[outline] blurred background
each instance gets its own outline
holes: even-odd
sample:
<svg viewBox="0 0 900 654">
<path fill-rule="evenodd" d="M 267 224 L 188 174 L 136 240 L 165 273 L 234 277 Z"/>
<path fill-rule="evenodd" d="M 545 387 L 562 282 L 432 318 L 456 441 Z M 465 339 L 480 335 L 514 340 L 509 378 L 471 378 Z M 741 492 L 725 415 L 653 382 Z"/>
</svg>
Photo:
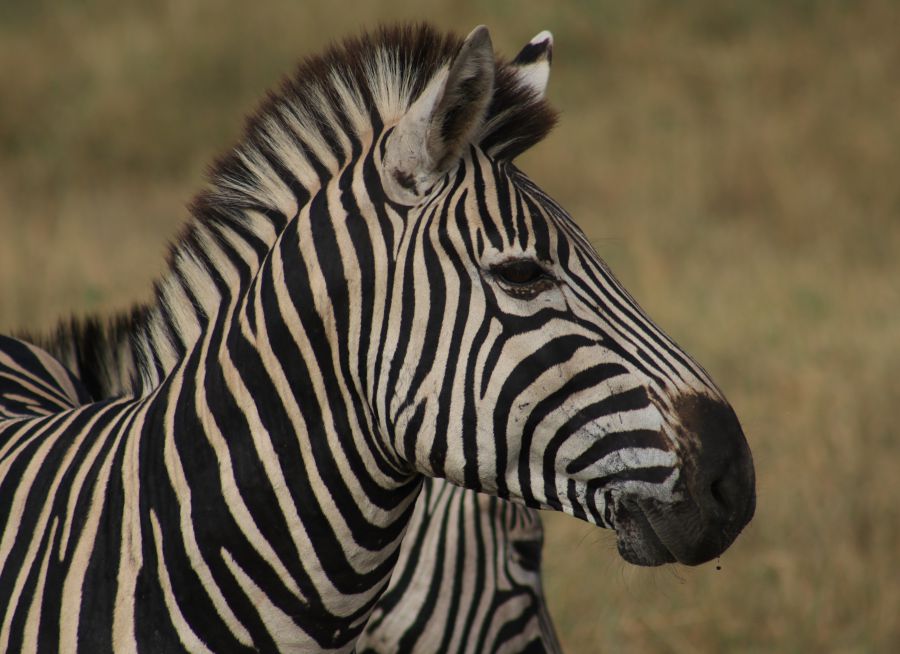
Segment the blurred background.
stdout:
<svg viewBox="0 0 900 654">
<path fill-rule="evenodd" d="M 238 138 L 243 117 L 299 57 L 364 27 L 398 19 L 426 19 L 464 34 L 479 22 L 489 25 L 497 49 L 511 56 L 538 31 L 550 28 L 556 40 L 549 96 L 562 113 L 559 127 L 519 164 L 574 215 L 621 279 L 658 323 L 710 370 L 740 415 L 757 464 L 759 502 L 755 520 L 717 565 L 637 569 L 619 560 L 612 534 L 563 516 L 546 515 L 545 575 L 551 608 L 567 652 L 889 652 L 900 645 L 900 446 L 897 439 L 900 400 L 900 3 L 798 0 L 577 2 L 391 0 L 358 4 L 278 0 L 259 2 L 81 0 L 77 2 L 3 0 L 0 17 L 0 331 L 48 328 L 64 314 L 116 311 L 146 297 L 209 161 Z"/>
</svg>

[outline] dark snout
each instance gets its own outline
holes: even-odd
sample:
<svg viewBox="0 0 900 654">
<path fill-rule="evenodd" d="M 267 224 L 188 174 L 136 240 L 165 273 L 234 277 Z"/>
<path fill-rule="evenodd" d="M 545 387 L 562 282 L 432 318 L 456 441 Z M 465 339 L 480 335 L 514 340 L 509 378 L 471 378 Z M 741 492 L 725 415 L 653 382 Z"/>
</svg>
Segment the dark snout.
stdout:
<svg viewBox="0 0 900 654">
<path fill-rule="evenodd" d="M 754 515 L 756 500 L 754 467 L 750 450 L 736 415 L 729 404 L 704 397 L 689 397 L 679 402 L 678 411 L 687 440 L 695 439 L 697 448 L 684 459 L 683 480 L 687 491 L 682 507 L 675 507 L 675 513 L 681 513 L 688 517 L 696 516 L 696 526 L 672 541 L 672 553 L 680 562 L 692 565 L 700 564 L 718 556 L 731 544 Z M 660 528 L 675 529 L 664 519 L 650 520 Z"/>
<path fill-rule="evenodd" d="M 676 488 L 678 500 L 669 504 L 650 498 L 635 498 L 622 503 L 633 523 L 643 526 L 643 546 L 637 548 L 637 563 L 652 565 L 674 560 L 690 565 L 697 565 L 717 557 L 728 548 L 754 515 L 756 501 L 754 468 L 751 453 L 736 415 L 728 403 L 704 397 L 687 397 L 678 402 L 677 410 L 681 425 L 679 437 L 682 442 L 682 472 Z"/>
</svg>

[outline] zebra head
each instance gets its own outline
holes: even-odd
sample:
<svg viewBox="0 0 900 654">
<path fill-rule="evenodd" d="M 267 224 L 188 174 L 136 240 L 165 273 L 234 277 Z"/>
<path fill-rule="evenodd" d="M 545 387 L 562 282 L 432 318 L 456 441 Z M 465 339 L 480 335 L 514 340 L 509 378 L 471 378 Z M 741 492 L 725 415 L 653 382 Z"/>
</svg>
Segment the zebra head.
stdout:
<svg viewBox="0 0 900 654">
<path fill-rule="evenodd" d="M 542 98 L 549 70 L 551 39 L 546 31 L 533 40 L 512 64 L 496 63 L 487 29 L 479 27 L 469 35 L 452 60 L 431 77 L 398 120 L 378 140 L 376 158 L 388 213 L 402 224 L 390 287 L 382 359 L 385 363 L 374 402 L 398 453 L 422 472 L 536 507 L 557 509 L 616 531 L 619 552 L 629 562 L 650 566 L 675 561 L 697 565 L 721 554 L 749 521 L 755 509 L 754 470 L 750 451 L 735 413 L 709 375 L 654 324 L 612 274 L 571 217 L 511 163 L 512 156 L 548 131 L 553 119 Z"/>
</svg>

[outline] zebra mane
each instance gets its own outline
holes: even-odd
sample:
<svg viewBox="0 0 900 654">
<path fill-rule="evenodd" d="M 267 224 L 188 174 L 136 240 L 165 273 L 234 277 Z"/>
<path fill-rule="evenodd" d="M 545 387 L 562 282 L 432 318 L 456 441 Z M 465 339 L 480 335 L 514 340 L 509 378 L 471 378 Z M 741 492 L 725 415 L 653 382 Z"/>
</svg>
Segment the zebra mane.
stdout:
<svg viewBox="0 0 900 654">
<path fill-rule="evenodd" d="M 306 58 L 247 121 L 241 141 L 209 169 L 209 185 L 190 205 L 192 217 L 169 249 L 168 272 L 155 283 L 154 300 L 108 319 L 70 319 L 59 324 L 50 336 L 21 335 L 52 353 L 82 379 L 95 399 L 132 392 L 155 385 L 192 342 L 221 299 L 216 289 L 222 243 L 226 250 L 236 234 L 242 241 L 270 246 L 276 235 L 326 180 L 338 174 L 355 155 L 361 140 L 398 121 L 442 66 L 448 66 L 464 42 L 459 36 L 441 33 L 424 23 L 380 28 L 329 47 L 324 53 Z M 556 122 L 556 111 L 520 78 L 515 66 L 497 57 L 493 94 L 484 122 L 472 142 L 496 159 L 511 160 L 545 137 Z"/>
<path fill-rule="evenodd" d="M 284 172 L 303 182 L 305 178 L 328 177 L 338 172 L 350 157 L 352 145 L 347 135 L 362 136 L 365 131 L 378 130 L 400 118 L 439 70 L 450 63 L 464 42 L 458 35 L 441 33 L 426 24 L 408 24 L 381 28 L 330 46 L 324 53 L 307 57 L 276 92 L 270 92 L 263 104 L 247 122 L 241 144 L 216 162 L 210 171 L 211 196 L 201 195 L 200 205 L 212 202 L 259 208 L 259 190 L 283 185 Z M 555 125 L 557 114 L 543 98 L 522 82 L 515 68 L 499 57 L 495 62 L 494 94 L 482 126 L 472 142 L 496 159 L 511 160 L 544 138 Z"/>
</svg>

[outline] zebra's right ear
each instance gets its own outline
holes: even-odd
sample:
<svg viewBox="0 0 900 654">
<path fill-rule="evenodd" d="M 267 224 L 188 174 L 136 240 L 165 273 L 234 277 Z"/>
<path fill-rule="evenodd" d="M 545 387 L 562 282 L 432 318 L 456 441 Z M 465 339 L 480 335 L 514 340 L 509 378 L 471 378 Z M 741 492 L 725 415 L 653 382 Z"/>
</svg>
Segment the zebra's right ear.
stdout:
<svg viewBox="0 0 900 654">
<path fill-rule="evenodd" d="M 551 33 L 545 30 L 536 35 L 518 54 L 511 63 L 523 85 L 529 88 L 539 97 L 544 97 L 548 82 L 552 57 L 553 38 Z"/>
<path fill-rule="evenodd" d="M 456 164 L 483 124 L 488 105 L 493 95 L 495 68 L 494 55 L 488 29 L 480 25 L 468 35 L 449 67 L 440 70 L 409 108 L 388 138 L 383 161 L 383 180 L 388 197 L 403 204 L 416 204 Z"/>
</svg>

